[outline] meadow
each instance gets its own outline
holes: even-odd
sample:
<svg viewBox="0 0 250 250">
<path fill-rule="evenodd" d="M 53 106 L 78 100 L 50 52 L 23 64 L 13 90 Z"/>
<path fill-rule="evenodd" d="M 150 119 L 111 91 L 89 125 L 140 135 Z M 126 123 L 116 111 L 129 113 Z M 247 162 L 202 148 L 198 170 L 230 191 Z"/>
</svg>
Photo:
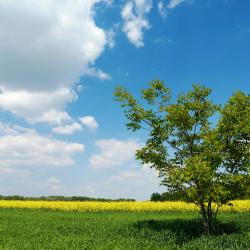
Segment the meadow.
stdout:
<svg viewBox="0 0 250 250">
<path fill-rule="evenodd" d="M 249 249 L 250 243 L 250 220 L 249 201 L 237 201 L 239 211 L 233 210 L 225 210 L 220 213 L 218 219 L 218 228 L 215 234 L 208 236 L 202 235 L 197 211 L 188 205 L 183 206 L 183 203 L 157 203 L 143 202 L 118 203 L 107 203 L 81 202 L 85 207 L 80 209 L 78 203 L 66 202 L 39 202 L 33 203 L 24 201 L 23 203 L 15 201 L 11 204 L 6 201 L 0 201 L 0 249 L 95 249 Z M 179 209 L 173 209 L 173 204 Z M 156 210 L 157 204 L 161 209 Z M 86 209 L 87 203 L 89 207 Z M 163 210 L 161 206 L 165 206 Z"/>
</svg>

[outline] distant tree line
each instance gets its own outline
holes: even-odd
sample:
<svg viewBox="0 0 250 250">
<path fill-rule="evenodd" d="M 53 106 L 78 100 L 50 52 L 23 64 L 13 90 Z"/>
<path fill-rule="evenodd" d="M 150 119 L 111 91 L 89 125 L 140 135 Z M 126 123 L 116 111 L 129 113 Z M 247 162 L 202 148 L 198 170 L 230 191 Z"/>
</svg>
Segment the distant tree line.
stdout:
<svg viewBox="0 0 250 250">
<path fill-rule="evenodd" d="M 114 201 L 119 202 L 126 201 L 133 202 L 136 200 L 134 199 L 126 199 L 122 198 L 116 199 L 95 198 L 90 197 L 74 196 L 69 197 L 61 196 L 50 196 L 32 197 L 26 197 L 17 195 L 7 196 L 0 195 L 0 200 L 21 200 L 38 201 L 42 201 L 40 200 L 49 201 L 94 201 L 107 202 Z"/>
</svg>

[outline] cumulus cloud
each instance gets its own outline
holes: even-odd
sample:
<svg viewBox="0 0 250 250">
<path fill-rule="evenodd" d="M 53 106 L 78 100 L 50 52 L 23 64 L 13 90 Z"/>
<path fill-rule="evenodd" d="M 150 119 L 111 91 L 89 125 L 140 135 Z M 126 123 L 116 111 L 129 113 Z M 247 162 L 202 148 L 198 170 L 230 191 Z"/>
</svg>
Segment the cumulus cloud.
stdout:
<svg viewBox="0 0 250 250">
<path fill-rule="evenodd" d="M 46 111 L 40 114 L 42 115 L 37 114 L 37 115 L 32 117 L 28 117 L 28 119 L 26 119 L 32 123 L 43 122 L 53 124 L 60 124 L 64 123 L 68 121 L 71 121 L 71 118 L 67 112 L 55 110 L 56 109 L 53 109 Z"/>
<path fill-rule="evenodd" d="M 100 0 L 77 1 L 65 0 L 61 1 L 55 0 L 45 0 L 41 1 L 27 0 L 20 1 L 10 0 L 0 0 L 0 85 L 13 89 L 38 90 L 47 91 L 69 86 L 73 83 L 83 74 L 87 73 L 95 61 L 102 53 L 107 43 L 107 39 L 104 30 L 97 26 L 94 20 L 94 7 Z M 102 0 L 104 2 L 111 2 Z"/>
<path fill-rule="evenodd" d="M 63 134 L 68 135 L 73 134 L 78 131 L 81 131 L 82 130 L 82 126 L 79 123 L 75 122 L 73 123 L 68 125 L 60 126 L 53 128 L 52 131 L 53 132 L 57 134 Z"/>
<path fill-rule="evenodd" d="M 123 140 L 125 141 L 114 139 L 102 139 L 104 140 L 99 140 L 95 143 L 98 148 L 99 148 L 100 152 L 97 154 L 93 154 L 90 159 L 90 163 L 91 167 L 97 170 L 101 169 L 105 169 L 112 168 L 119 166 L 129 161 L 130 160 L 134 159 L 134 155 L 136 151 L 136 150 L 140 148 L 141 144 L 135 140 Z"/>
<path fill-rule="evenodd" d="M 30 128 L 26 128 L 18 125 L 5 123 L 1 122 L 0 123 L 0 133 L 1 137 L 3 135 L 17 135 L 21 133 L 31 133 L 35 132 L 35 130 Z"/>
<path fill-rule="evenodd" d="M 0 164 L 1 168 L 26 167 L 40 167 L 61 166 L 65 166 L 74 164 L 73 156 L 78 153 L 82 153 L 85 147 L 83 144 L 66 142 L 52 138 L 47 137 L 40 135 L 34 130 L 11 126 L 10 126 L 6 134 L 6 128 L 9 125 L 5 125 L 5 129 L 1 130 L 2 134 L 0 138 Z"/>
<path fill-rule="evenodd" d="M 71 120 L 70 116 L 63 110 L 66 104 L 76 100 L 77 97 L 74 91 L 68 88 L 63 88 L 55 91 L 49 92 L 34 92 L 23 90 L 11 90 L 6 88 L 1 87 L 0 90 L 0 109 L 7 111 L 9 111 L 17 116 L 25 118 L 28 122 L 32 123 L 41 122 L 47 122 L 53 124 L 59 124 L 63 122 Z"/>
<path fill-rule="evenodd" d="M 17 130 L 8 125 L 1 122 L 0 123 L 0 135 L 9 134 L 16 134 L 17 132 Z"/>
<path fill-rule="evenodd" d="M 111 79 L 110 75 L 95 67 L 95 61 L 102 53 L 106 46 L 110 46 L 110 34 L 99 27 L 94 20 L 98 5 L 103 2 L 105 6 L 112 4 L 112 0 L 99 0 L 77 1 L 65 0 L 61 1 L 55 0 L 45 0 L 41 1 L 27 0 L 20 1 L 10 0 L 8 1 L 0 0 L 0 109 L 10 112 L 25 119 L 31 123 L 43 122 L 60 125 L 68 123 L 72 120 L 69 114 L 65 110 L 66 105 L 77 99 L 77 94 L 71 89 L 82 75 L 94 76 L 104 80 Z"/>
<path fill-rule="evenodd" d="M 96 120 L 93 116 L 86 116 L 79 118 L 80 122 L 85 126 L 92 131 L 95 131 L 99 126 L 99 125 Z"/>
<path fill-rule="evenodd" d="M 152 1 L 150 0 L 130 0 L 125 4 L 122 10 L 121 14 L 124 22 L 123 29 L 127 37 L 131 43 L 137 47 L 140 47 L 144 45 L 143 41 L 144 31 L 145 30 L 149 29 L 150 27 L 149 21 L 147 20 L 146 16 L 150 11 L 152 7 Z"/>
</svg>

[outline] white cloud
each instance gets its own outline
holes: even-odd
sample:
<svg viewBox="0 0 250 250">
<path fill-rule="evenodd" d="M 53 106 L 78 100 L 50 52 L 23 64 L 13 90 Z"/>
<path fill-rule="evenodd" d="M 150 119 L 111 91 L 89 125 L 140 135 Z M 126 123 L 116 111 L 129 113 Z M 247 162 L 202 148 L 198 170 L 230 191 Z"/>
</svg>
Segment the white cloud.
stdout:
<svg viewBox="0 0 250 250">
<path fill-rule="evenodd" d="M 10 124 L 6 124 L 2 122 L 0 122 L 0 133 L 1 137 L 3 135 L 17 135 L 21 133 L 35 133 L 35 130 L 33 129 L 23 127 L 13 124 L 15 125 Z"/>
<path fill-rule="evenodd" d="M 71 121 L 71 118 L 67 112 L 55 110 L 53 109 L 49 109 L 51 110 L 42 113 L 41 115 L 37 114 L 36 116 L 28 118 L 28 121 L 32 122 L 30 123 L 44 122 L 52 124 L 60 124 L 64 123 L 68 121 Z"/>
<path fill-rule="evenodd" d="M 76 96 L 75 92 L 67 88 L 63 88 L 50 92 L 34 92 L 23 90 L 11 90 L 2 87 L 0 90 L 0 107 L 2 110 L 9 111 L 18 116 L 25 118 L 28 122 L 32 123 L 41 122 L 47 122 L 53 124 L 59 124 L 63 122 L 71 120 L 70 116 L 65 112 L 63 110 L 66 104 L 76 100 L 77 96 Z"/>
<path fill-rule="evenodd" d="M 17 132 L 17 130 L 8 125 L 1 122 L 0 123 L 0 135 L 5 134 L 16 134 Z"/>
<path fill-rule="evenodd" d="M 110 80 L 111 78 L 111 76 L 110 75 L 106 73 L 101 70 L 93 68 L 88 69 L 85 73 L 85 75 L 92 76 L 96 76 L 100 78 L 102 80 Z"/>
<path fill-rule="evenodd" d="M 80 122 L 85 126 L 92 131 L 95 131 L 99 126 L 99 125 L 96 120 L 93 116 L 86 116 L 79 118 Z"/>
<path fill-rule="evenodd" d="M 159 1 L 158 3 L 158 7 L 157 5 L 159 13 L 162 17 L 163 18 L 165 19 L 167 16 L 166 8 L 163 2 L 164 1 Z"/>
<path fill-rule="evenodd" d="M 134 159 L 134 157 L 136 150 L 140 148 L 141 144 L 134 140 L 125 140 L 125 141 L 113 139 L 104 139 L 102 140 L 96 141 L 96 145 L 99 149 L 100 150 L 99 154 L 95 154 L 91 156 L 90 161 L 90 163 L 91 167 L 97 170 L 100 169 L 104 169 L 113 168 L 121 165 L 129 161 L 130 160 Z"/>
<path fill-rule="evenodd" d="M 8 130 L 6 134 L 1 135 L 0 140 L 0 164 L 1 168 L 10 168 L 17 167 L 21 168 L 26 167 L 40 167 L 61 166 L 65 166 L 74 164 L 73 156 L 78 153 L 82 153 L 85 147 L 83 144 L 66 142 L 52 138 L 46 137 L 38 134 L 36 131 L 27 129 L 18 128 L 13 127 Z"/>
<path fill-rule="evenodd" d="M 65 134 L 67 135 L 72 134 L 78 131 L 81 131 L 82 130 L 82 126 L 79 123 L 75 122 L 73 123 L 68 125 L 60 126 L 56 127 L 52 129 L 52 132 L 59 134 Z"/>
<path fill-rule="evenodd" d="M 52 124 L 63 125 L 72 121 L 71 117 L 65 110 L 66 105 L 77 99 L 77 94 L 71 89 L 82 75 L 88 75 L 98 77 L 104 81 L 111 78 L 108 74 L 95 67 L 95 61 L 102 53 L 107 46 L 110 46 L 110 33 L 97 26 L 94 19 L 99 2 L 107 6 L 112 4 L 112 0 L 88 0 L 84 1 L 58 0 L 25 0 L 21 1 L 11 0 L 0 0 L 0 109 L 14 114 L 25 119 L 31 123 L 44 122 Z"/>
<path fill-rule="evenodd" d="M 167 5 L 167 6 L 169 9 L 173 9 L 177 7 L 179 5 L 185 1 L 188 1 L 186 0 L 170 0 Z"/>
<path fill-rule="evenodd" d="M 137 47 L 140 47 L 144 45 L 143 40 L 143 35 L 144 30 L 146 30 L 150 28 L 150 26 L 149 22 L 146 18 L 146 16 L 150 11 L 152 7 L 152 1 L 150 0 L 129 0 L 124 6 L 121 13 L 122 17 L 124 21 L 123 31 L 126 33 L 127 37 L 131 43 Z"/>
<path fill-rule="evenodd" d="M 101 54 L 107 44 L 107 38 L 104 30 L 97 26 L 94 20 L 94 6 L 103 0 L 74 1 L 70 0 L 45 0 L 41 1 L 33 0 L 24 0 L 20 1 L 12 0 L 0 0 L 0 49 L 1 53 L 0 60 L 0 85 L 14 89 L 36 90 L 48 91 L 55 90 L 64 87 L 70 86 L 83 74 L 87 73 L 95 61 Z M 107 3 L 112 1 L 103 1 Z"/>
</svg>

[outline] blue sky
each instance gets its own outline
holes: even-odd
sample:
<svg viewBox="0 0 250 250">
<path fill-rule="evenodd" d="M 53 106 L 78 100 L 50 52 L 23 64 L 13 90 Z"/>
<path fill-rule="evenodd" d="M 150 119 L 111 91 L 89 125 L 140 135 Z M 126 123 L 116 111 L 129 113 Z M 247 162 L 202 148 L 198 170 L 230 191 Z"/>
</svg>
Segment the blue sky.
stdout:
<svg viewBox="0 0 250 250">
<path fill-rule="evenodd" d="M 246 0 L 120 0 L 43 1 L 23 0 L 21 5 L 17 0 L 0 0 L 0 141 L 0 193 L 7 195 L 14 194 L 35 196 L 48 195 L 78 195 L 95 197 L 149 199 L 152 193 L 164 191 L 164 187 L 159 186 L 159 179 L 156 172 L 134 160 L 134 152 L 143 144 L 145 134 L 127 131 L 123 112 L 112 96 L 116 85 L 126 86 L 135 96 L 152 79 L 162 79 L 175 95 L 185 92 L 195 83 L 199 82 L 213 89 L 212 99 L 217 103 L 224 103 L 234 91 L 239 90 L 249 93 L 250 87 L 249 71 L 250 59 L 250 2 Z"/>
</svg>

